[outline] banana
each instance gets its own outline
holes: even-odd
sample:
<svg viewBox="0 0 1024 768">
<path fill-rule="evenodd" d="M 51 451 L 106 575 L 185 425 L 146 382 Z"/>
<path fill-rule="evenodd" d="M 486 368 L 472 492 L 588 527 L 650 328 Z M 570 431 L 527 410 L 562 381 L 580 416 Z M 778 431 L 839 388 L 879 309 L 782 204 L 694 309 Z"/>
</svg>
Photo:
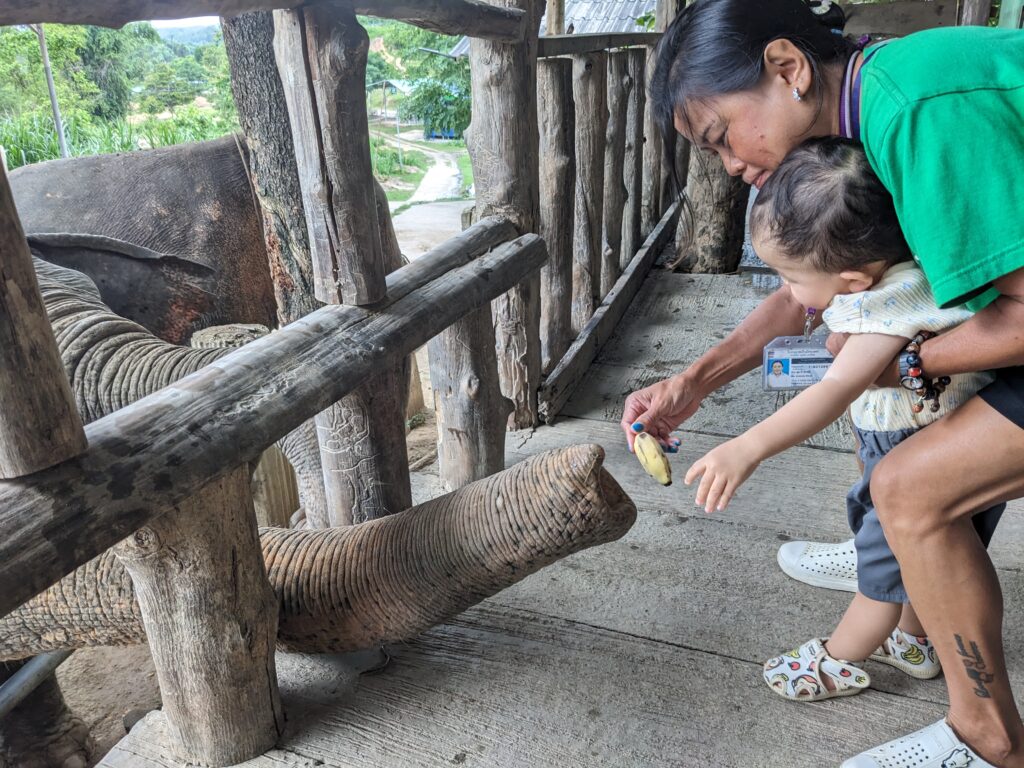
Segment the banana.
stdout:
<svg viewBox="0 0 1024 768">
<path fill-rule="evenodd" d="M 661 446 L 656 439 L 646 432 L 642 432 L 635 435 L 634 448 L 635 454 L 646 472 L 658 482 L 665 486 L 671 485 L 672 481 L 670 464 Z"/>
</svg>

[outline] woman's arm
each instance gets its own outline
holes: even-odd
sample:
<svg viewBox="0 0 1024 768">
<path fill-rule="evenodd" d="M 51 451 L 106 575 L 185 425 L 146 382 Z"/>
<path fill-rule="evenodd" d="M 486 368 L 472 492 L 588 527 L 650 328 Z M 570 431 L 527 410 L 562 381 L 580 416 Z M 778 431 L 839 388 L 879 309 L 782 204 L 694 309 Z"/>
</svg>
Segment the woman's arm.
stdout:
<svg viewBox="0 0 1024 768">
<path fill-rule="evenodd" d="M 689 484 L 698 476 L 702 478 L 696 496 L 696 504 L 705 504 L 705 511 L 722 510 L 727 506 L 736 490 L 750 475 L 763 460 L 799 443 L 822 430 L 840 416 L 859 395 L 865 391 L 907 342 L 906 338 L 877 334 L 860 334 L 851 336 L 821 381 L 805 390 L 779 410 L 740 436 L 723 444 L 695 462 L 686 473 L 685 483 Z"/>
<path fill-rule="evenodd" d="M 720 344 L 711 348 L 681 373 L 633 393 L 627 398 L 621 423 L 631 450 L 635 433 L 632 428 L 633 423 L 643 423 L 643 429 L 664 444 L 668 441 L 670 432 L 695 413 L 703 398 L 718 388 L 761 364 L 765 344 L 779 336 L 802 333 L 806 311 L 792 296 L 788 287 L 784 286 L 760 303 Z"/>
<path fill-rule="evenodd" d="M 929 377 L 945 376 L 1019 365 L 1024 365 L 1024 269 L 1019 269 L 995 281 L 993 285 L 1001 294 L 994 302 L 980 311 L 973 317 L 959 326 L 924 343 L 921 350 L 922 366 Z"/>
</svg>

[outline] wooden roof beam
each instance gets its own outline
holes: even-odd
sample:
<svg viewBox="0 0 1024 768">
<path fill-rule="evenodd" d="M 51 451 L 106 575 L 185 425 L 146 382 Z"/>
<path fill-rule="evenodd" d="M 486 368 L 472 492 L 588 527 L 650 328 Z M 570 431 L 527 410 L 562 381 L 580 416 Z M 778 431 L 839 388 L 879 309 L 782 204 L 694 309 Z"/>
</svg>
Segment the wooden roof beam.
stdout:
<svg viewBox="0 0 1024 768">
<path fill-rule="evenodd" d="M 157 19 L 174 19 L 208 15 L 232 16 L 251 11 L 295 8 L 303 3 L 296 0 L 157 0 L 80 0 L 70 3 L 65 0 L 19 0 L 0 4 L 0 25 L 39 23 L 85 24 L 112 27 L 119 27 L 131 21 Z M 479 0 L 355 0 L 350 3 L 356 13 L 399 20 L 434 31 L 452 35 L 465 35 L 505 42 L 521 42 L 525 36 L 526 16 L 523 10 L 493 6 Z"/>
</svg>

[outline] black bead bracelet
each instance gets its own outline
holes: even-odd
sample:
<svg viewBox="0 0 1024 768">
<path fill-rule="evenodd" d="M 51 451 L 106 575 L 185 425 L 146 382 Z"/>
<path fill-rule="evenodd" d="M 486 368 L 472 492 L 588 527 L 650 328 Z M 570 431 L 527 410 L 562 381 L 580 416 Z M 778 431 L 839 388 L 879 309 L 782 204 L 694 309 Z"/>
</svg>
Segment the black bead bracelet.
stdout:
<svg viewBox="0 0 1024 768">
<path fill-rule="evenodd" d="M 940 377 L 933 379 L 926 377 L 921 366 L 921 359 L 919 355 L 923 342 L 934 337 L 935 333 L 928 331 L 921 331 L 913 338 L 900 355 L 898 360 L 900 380 L 900 386 L 915 393 L 919 399 L 910 406 L 915 414 L 924 411 L 925 402 L 929 402 L 929 407 L 932 412 L 937 412 L 940 407 L 938 399 L 952 380 L 947 376 Z"/>
</svg>

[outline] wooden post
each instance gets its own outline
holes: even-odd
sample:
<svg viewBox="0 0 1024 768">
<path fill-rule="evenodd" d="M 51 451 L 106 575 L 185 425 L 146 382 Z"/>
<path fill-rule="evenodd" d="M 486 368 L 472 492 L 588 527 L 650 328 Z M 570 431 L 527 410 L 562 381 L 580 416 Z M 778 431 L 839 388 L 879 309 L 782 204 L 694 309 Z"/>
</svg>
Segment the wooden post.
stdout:
<svg viewBox="0 0 1024 768">
<path fill-rule="evenodd" d="M 498 385 L 497 365 L 491 309 L 485 306 L 466 315 L 428 343 L 428 356 L 438 438 L 438 455 L 439 473 L 444 491 L 451 491 L 504 469 L 505 428 L 514 404 L 502 394 Z M 504 239 L 515 236 L 516 230 L 511 222 L 493 219 L 466 230 L 460 237 L 466 244 L 466 252 L 473 258 L 497 245 Z"/>
<path fill-rule="evenodd" d="M 510 219 L 521 232 L 536 232 L 539 218 L 537 96 L 537 34 L 543 0 L 494 0 L 491 5 L 525 10 L 529 19 L 524 43 L 510 44 L 473 39 L 470 48 L 472 83 L 472 123 L 465 136 L 473 167 L 476 193 L 476 220 L 495 214 Z M 537 273 L 498 300 L 493 305 L 497 359 L 502 392 L 514 402 L 514 410 L 508 424 L 511 429 L 531 428 L 538 423 L 537 396 L 540 380 L 541 357 L 539 332 L 540 316 L 540 277 Z M 484 387 L 487 372 L 475 372 Z"/>
<path fill-rule="evenodd" d="M 741 178 L 729 176 L 722 163 L 695 152 L 690 159 L 687 190 L 693 217 L 681 215 L 676 236 L 676 258 L 671 266 L 683 266 L 688 271 L 704 273 L 730 273 L 736 271 L 742 252 L 745 212 L 750 187 Z"/>
<path fill-rule="evenodd" d="M 577 168 L 575 191 L 572 325 L 574 336 L 580 333 L 600 302 L 601 246 L 606 126 L 608 118 L 607 105 L 607 55 L 604 51 L 573 56 L 573 94 L 576 107 L 576 133 L 575 148 Z"/>
<path fill-rule="evenodd" d="M 538 105 L 540 136 L 540 234 L 547 243 L 549 258 L 541 273 L 541 323 L 542 371 L 546 374 L 556 365 L 573 341 L 572 323 L 573 226 L 574 200 L 569 191 L 575 189 L 576 175 L 575 150 L 575 111 L 572 96 L 572 60 L 555 58 L 540 60 L 538 64 Z"/>
<path fill-rule="evenodd" d="M 629 53 L 625 51 L 609 53 L 607 92 L 608 116 L 604 162 L 604 185 L 601 281 L 599 299 L 603 300 L 615 283 L 621 273 L 623 212 L 627 202 L 628 192 L 625 183 L 625 148 L 628 105 L 633 85 L 629 72 Z"/>
<path fill-rule="evenodd" d="M 316 297 L 328 303 L 371 304 L 384 298 L 387 266 L 379 232 L 379 218 L 370 158 L 364 82 L 369 37 L 356 20 L 350 4 L 319 5 L 275 13 L 275 52 L 287 101 L 313 259 Z M 411 504 L 404 426 L 404 408 L 390 407 L 401 400 L 402 376 L 387 374 L 362 386 L 335 406 L 316 417 L 321 446 L 328 510 L 334 525 L 364 521 L 406 509 Z"/>
<path fill-rule="evenodd" d="M 565 0 L 548 0 L 546 12 L 546 27 L 545 36 L 560 35 L 565 34 L 565 21 L 564 4 Z"/>
<path fill-rule="evenodd" d="M 85 434 L 62 363 L 34 273 L 30 251 L 16 210 L 7 175 L 4 171 L 0 176 L 0 479 L 19 477 L 52 466 L 81 453 L 87 446 Z"/>
<path fill-rule="evenodd" d="M 172 511 L 130 536 L 115 550 L 131 575 L 160 683 L 162 703 L 172 735 L 172 746 L 180 760 L 213 766 L 233 765 L 255 757 L 272 748 L 284 729 L 284 718 L 278 693 L 274 654 L 277 630 L 277 602 L 271 590 L 262 557 L 246 468 L 238 468 L 211 484 Z"/>
<path fill-rule="evenodd" d="M 629 76 L 632 84 L 627 107 L 624 167 L 624 177 L 628 198 L 623 214 L 622 238 L 620 268 L 625 269 L 631 261 L 643 242 L 641 224 L 643 176 L 644 116 L 646 101 L 645 79 L 646 50 L 642 48 L 632 48 L 627 51 Z"/>
<path fill-rule="evenodd" d="M 971 25 L 980 26 L 986 26 L 991 15 L 992 4 L 992 0 L 963 0 L 960 21 L 960 25 L 965 26 Z"/>
</svg>

